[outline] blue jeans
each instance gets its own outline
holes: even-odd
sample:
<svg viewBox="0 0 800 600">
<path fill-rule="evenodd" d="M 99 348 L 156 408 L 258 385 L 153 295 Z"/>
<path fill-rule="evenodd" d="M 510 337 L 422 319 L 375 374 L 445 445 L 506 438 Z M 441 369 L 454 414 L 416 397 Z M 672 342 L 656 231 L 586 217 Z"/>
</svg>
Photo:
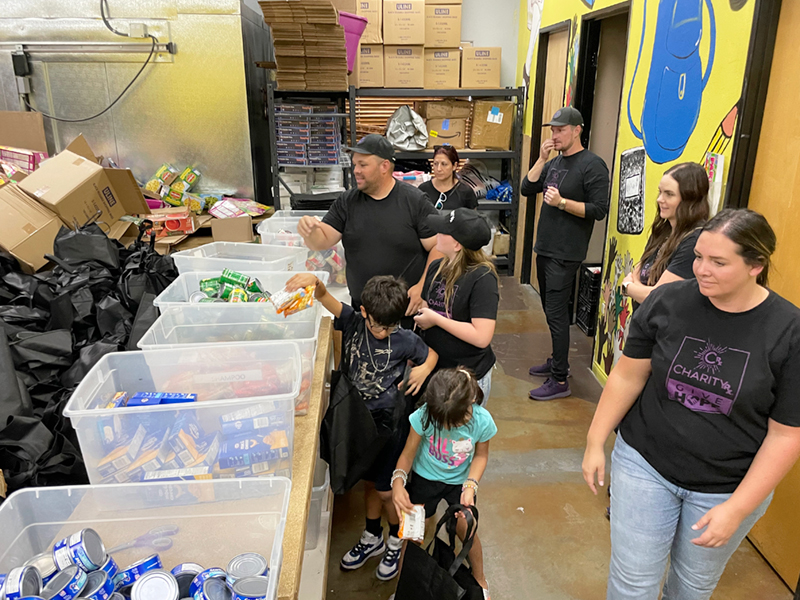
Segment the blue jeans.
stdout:
<svg viewBox="0 0 800 600">
<path fill-rule="evenodd" d="M 484 377 L 478 380 L 478 384 L 482 391 L 484 396 L 483 401 L 481 405 L 485 409 L 487 405 L 491 389 L 492 375 L 493 366 L 487 373 Z"/>
<path fill-rule="evenodd" d="M 706 548 L 690 543 L 704 532 L 690 529 L 708 510 L 727 500 L 732 495 L 693 492 L 679 487 L 667 481 L 634 449 L 618 435 L 612 456 L 611 519 L 611 535 L 612 551 L 606 600 L 657 600 L 668 562 L 669 570 L 663 589 L 663 600 L 706 600 L 710 598 L 731 556 L 755 523 L 765 512 L 771 499 L 771 495 L 751 514 L 745 519 L 726 545 L 718 548 Z"/>
</svg>

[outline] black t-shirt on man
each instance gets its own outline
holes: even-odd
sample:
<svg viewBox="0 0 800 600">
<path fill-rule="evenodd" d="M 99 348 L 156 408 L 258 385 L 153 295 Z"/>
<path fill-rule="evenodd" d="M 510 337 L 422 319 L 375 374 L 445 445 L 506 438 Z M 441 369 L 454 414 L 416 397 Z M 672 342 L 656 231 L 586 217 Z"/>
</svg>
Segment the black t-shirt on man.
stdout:
<svg viewBox="0 0 800 600">
<path fill-rule="evenodd" d="M 622 421 L 620 431 L 624 440 L 641 454 L 665 479 L 685 489 L 706 493 L 732 493 L 746 474 L 767 433 L 769 419 L 788 426 L 800 428 L 800 309 L 773 292 L 759 306 L 742 313 L 727 313 L 716 308 L 699 290 L 697 280 L 688 280 L 657 287 L 634 314 L 624 350 L 625 357 L 651 359 L 652 372 L 640 396 Z"/>
<path fill-rule="evenodd" d="M 522 180 L 521 195 L 533 196 L 544 191 L 548 187 L 557 187 L 562 198 L 585 203 L 585 217 L 581 218 L 543 202 L 534 251 L 539 255 L 567 261 L 581 261 L 585 259 L 595 220 L 602 220 L 607 215 L 609 196 L 609 173 L 605 162 L 598 156 L 585 149 L 569 156 L 560 155 L 545 163 L 538 182 L 530 182 L 527 177 Z"/>
<path fill-rule="evenodd" d="M 456 181 L 456 185 L 444 193 L 444 198 L 440 210 L 453 210 L 461 207 L 474 209 L 478 207 L 478 201 L 474 192 L 470 186 L 460 181 Z M 434 207 L 442 194 L 433 185 L 432 180 L 421 184 L 418 189 L 424 192 Z"/>
<path fill-rule="evenodd" d="M 390 275 L 401 278 L 410 286 L 417 284 L 423 274 L 428 255 L 420 240 L 437 235 L 426 225 L 426 216 L 437 213 L 423 193 L 416 188 L 402 182 L 397 182 L 388 196 L 378 201 L 355 188 L 344 192 L 331 206 L 323 221 L 341 233 L 347 266 L 347 278 L 350 294 L 353 300 L 358 303 L 364 286 L 373 276 Z"/>
<path fill-rule="evenodd" d="M 431 309 L 438 313 L 460 322 L 470 322 L 474 318 L 483 318 L 496 320 L 499 301 L 498 281 L 494 274 L 485 266 L 481 266 L 467 272 L 455 282 L 454 293 L 449 310 L 445 310 L 445 282 L 443 277 L 434 278 L 439 268 L 442 258 L 432 262 L 427 272 L 422 293 L 422 297 Z M 437 368 L 452 368 L 463 366 L 473 370 L 479 379 L 485 376 L 495 363 L 496 359 L 491 347 L 480 348 L 461 340 L 439 327 L 433 327 L 419 333 L 428 346 L 439 354 Z"/>
</svg>

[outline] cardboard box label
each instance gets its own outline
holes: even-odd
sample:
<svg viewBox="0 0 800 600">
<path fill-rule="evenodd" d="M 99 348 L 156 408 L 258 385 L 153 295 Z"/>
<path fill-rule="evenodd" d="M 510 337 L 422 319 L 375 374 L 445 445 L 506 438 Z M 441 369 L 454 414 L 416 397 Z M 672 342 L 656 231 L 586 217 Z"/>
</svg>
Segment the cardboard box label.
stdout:
<svg viewBox="0 0 800 600">
<path fill-rule="evenodd" d="M 492 107 L 490 111 L 487 116 L 487 121 L 491 123 L 502 124 L 503 120 L 503 114 L 498 107 Z"/>
</svg>

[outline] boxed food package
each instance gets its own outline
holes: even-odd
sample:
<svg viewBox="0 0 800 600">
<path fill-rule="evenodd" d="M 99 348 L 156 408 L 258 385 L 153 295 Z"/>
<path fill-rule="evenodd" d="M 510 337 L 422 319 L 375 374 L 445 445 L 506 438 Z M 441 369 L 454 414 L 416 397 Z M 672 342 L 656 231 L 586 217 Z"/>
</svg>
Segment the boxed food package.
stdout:
<svg viewBox="0 0 800 600">
<path fill-rule="evenodd" d="M 501 64 L 501 47 L 463 47 L 462 52 L 461 88 L 492 89 L 500 87 Z"/>
<path fill-rule="evenodd" d="M 35 170 L 48 156 L 42 114 L 34 112 L 12 111 L 0 111 L 0 161 L 12 165 L 27 174 Z"/>
<path fill-rule="evenodd" d="M 435 102 L 419 102 L 415 103 L 415 111 L 424 118 L 433 119 L 444 119 L 442 118 L 454 119 L 458 118 L 467 119 L 470 117 L 472 110 L 472 102 L 455 100 L 446 100 Z"/>
<path fill-rule="evenodd" d="M 430 49 L 426 48 L 424 52 L 424 65 L 425 69 L 424 78 L 424 87 L 427 89 L 455 89 L 459 88 L 460 82 L 460 72 L 461 60 L 460 49 L 456 48 L 452 49 Z"/>
<path fill-rule="evenodd" d="M 426 124 L 429 136 L 427 148 L 433 148 L 438 145 L 448 144 L 457 149 L 461 149 L 465 148 L 466 133 L 467 123 L 466 119 L 427 119 Z"/>
<path fill-rule="evenodd" d="M 381 45 L 361 45 L 358 61 L 358 87 L 369 88 L 380 88 L 384 87 L 384 47 Z"/>
<path fill-rule="evenodd" d="M 195 232 L 196 228 L 194 218 L 188 207 L 185 206 L 181 207 L 174 207 L 156 210 L 144 217 L 154 222 L 153 228 L 157 238 L 172 236 L 181 236 L 190 234 Z"/>
<path fill-rule="evenodd" d="M 425 0 L 384 0 L 383 9 L 383 37 L 385 45 L 425 45 Z"/>
<path fill-rule="evenodd" d="M 44 255 L 53 253 L 53 242 L 63 224 L 57 215 L 31 198 L 14 183 L 0 187 L 0 246 L 15 257 L 26 272 L 33 273 L 48 262 Z"/>
<path fill-rule="evenodd" d="M 367 18 L 368 23 L 362 35 L 361 40 L 362 44 L 383 44 L 382 29 L 382 23 L 383 5 L 382 0 L 357 0 L 356 14 L 363 17 Z"/>
<path fill-rule="evenodd" d="M 509 150 L 516 106 L 513 101 L 497 100 L 479 100 L 474 103 L 474 108 L 470 144 L 470 148 L 477 149 Z"/>
<path fill-rule="evenodd" d="M 428 4 L 425 8 L 425 48 L 453 48 L 459 46 L 461 37 L 462 7 L 458 5 L 450 5 Z"/>
<path fill-rule="evenodd" d="M 384 85 L 389 88 L 424 88 L 424 50 L 422 46 L 384 46 Z"/>
</svg>

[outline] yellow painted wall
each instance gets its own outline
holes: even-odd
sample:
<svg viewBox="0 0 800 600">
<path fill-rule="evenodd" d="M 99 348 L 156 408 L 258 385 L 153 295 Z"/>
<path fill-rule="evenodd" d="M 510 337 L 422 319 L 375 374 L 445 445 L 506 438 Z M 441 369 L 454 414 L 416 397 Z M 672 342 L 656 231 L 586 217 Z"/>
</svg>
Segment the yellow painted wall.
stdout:
<svg viewBox="0 0 800 600">
<path fill-rule="evenodd" d="M 611 199 L 604 265 L 603 286 L 593 364 L 594 373 L 603 381 L 623 349 L 625 328 L 631 312 L 629 301 L 621 297 L 618 285 L 642 255 L 655 209 L 658 183 L 664 171 L 674 164 L 687 161 L 703 162 L 707 148 L 714 145 L 725 157 L 725 180 L 733 145 L 723 132 L 732 132 L 736 113 L 734 109 L 740 97 L 755 2 L 732 3 L 727 0 L 702 0 L 702 33 L 699 44 L 692 55 L 700 58 L 692 61 L 658 60 L 665 52 L 654 54 L 652 49 L 657 40 L 660 48 L 668 48 L 666 40 L 674 44 L 678 39 L 674 26 L 669 37 L 661 34 L 670 27 L 665 15 L 673 10 L 659 12 L 660 7 L 673 7 L 677 0 L 631 0 L 626 64 L 615 165 L 612 174 Z M 675 83 L 663 86 L 661 96 L 676 106 L 686 107 L 693 96 L 692 73 L 705 74 L 709 60 L 711 41 L 711 18 L 707 3 L 713 8 L 716 35 L 713 65 L 702 93 L 699 111 L 689 109 L 671 113 L 662 120 L 664 127 L 645 129 L 646 145 L 643 231 L 638 234 L 621 234 L 617 227 L 619 201 L 620 157 L 624 151 L 643 146 L 643 141 L 637 138 L 629 121 L 627 104 L 630 90 L 630 114 L 635 128 L 641 129 L 646 94 L 649 108 L 653 108 L 657 93 L 646 90 L 651 67 L 662 78 L 665 65 L 673 67 Z M 519 42 L 518 85 L 523 85 L 523 73 L 531 35 L 526 17 L 530 6 L 542 8 L 541 28 L 567 20 L 574 22 L 567 71 L 568 83 L 565 95 L 565 104 L 571 101 L 577 61 L 581 16 L 619 3 L 607 0 L 521 0 Z M 532 104 L 530 98 L 526 109 L 525 132 L 530 133 Z M 687 144 L 680 144 L 680 130 L 691 131 Z M 669 156 L 659 146 L 680 148 Z M 694 0 L 679 0 L 681 6 L 690 6 Z M 530 72 L 535 73 L 535 49 Z M 697 118 L 692 132 L 691 123 L 695 114 Z M 681 121 L 682 114 L 684 126 L 674 125 Z"/>
</svg>

